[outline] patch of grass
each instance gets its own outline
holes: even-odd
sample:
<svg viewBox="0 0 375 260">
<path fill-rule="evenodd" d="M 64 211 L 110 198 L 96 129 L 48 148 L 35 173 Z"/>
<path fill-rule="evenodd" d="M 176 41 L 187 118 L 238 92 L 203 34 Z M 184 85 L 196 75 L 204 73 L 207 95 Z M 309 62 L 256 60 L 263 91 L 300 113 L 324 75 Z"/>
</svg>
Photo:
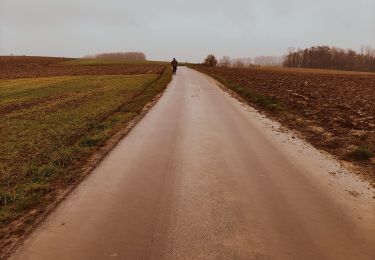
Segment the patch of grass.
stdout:
<svg viewBox="0 0 375 260">
<path fill-rule="evenodd" d="M 333 138 L 329 140 L 325 144 L 327 148 L 332 149 L 337 149 L 343 146 L 343 141 L 341 139 L 337 138 Z"/>
<path fill-rule="evenodd" d="M 5 206 L 13 202 L 16 198 L 16 194 L 14 192 L 6 191 L 2 189 L 0 189 L 0 206 Z"/>
<path fill-rule="evenodd" d="M 26 211 L 49 203 L 56 187 L 62 188 L 76 181 L 79 176 L 79 172 L 86 159 L 96 151 L 118 130 L 137 115 L 147 103 L 154 97 L 165 89 L 172 76 L 170 70 L 165 69 L 161 75 L 146 74 L 138 75 L 70 76 L 0 80 L 0 220 L 0 229 Z"/>
<path fill-rule="evenodd" d="M 30 179 L 33 183 L 40 183 L 46 181 L 50 178 L 54 176 L 60 171 L 59 167 L 50 162 L 48 163 L 43 165 L 37 166 L 32 164 L 26 172 L 26 174 Z"/>
<path fill-rule="evenodd" d="M 366 145 L 363 145 L 348 153 L 346 157 L 351 160 L 360 161 L 366 161 L 370 159 L 374 156 L 374 152 L 372 148 Z"/>
</svg>

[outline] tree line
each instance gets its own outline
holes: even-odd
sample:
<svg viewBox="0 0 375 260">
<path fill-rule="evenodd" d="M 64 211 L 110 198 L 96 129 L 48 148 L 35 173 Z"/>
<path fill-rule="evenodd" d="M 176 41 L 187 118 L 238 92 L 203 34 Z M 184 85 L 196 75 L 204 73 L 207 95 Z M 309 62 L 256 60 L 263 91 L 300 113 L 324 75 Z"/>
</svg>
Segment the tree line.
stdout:
<svg viewBox="0 0 375 260">
<path fill-rule="evenodd" d="M 257 56 L 253 58 L 248 57 L 246 58 L 238 58 L 232 59 L 228 56 L 223 56 L 221 59 L 217 60 L 215 56 L 211 54 L 207 56 L 203 62 L 204 65 L 209 66 L 231 67 L 236 68 L 242 68 L 258 66 L 281 66 L 283 63 L 283 56 Z"/>
<path fill-rule="evenodd" d="M 309 48 L 296 50 L 290 49 L 284 59 L 283 65 L 286 67 L 309 68 L 334 69 L 342 70 L 365 71 L 375 71 L 375 49 L 369 47 L 362 47 L 360 53 L 358 53 L 351 49 L 344 49 L 335 47 L 323 46 L 314 46 Z"/>
<path fill-rule="evenodd" d="M 92 58 L 103 59 L 120 60 L 139 61 L 144 61 L 146 60 L 146 56 L 144 53 L 140 52 L 116 52 L 114 53 L 102 53 L 94 55 L 89 55 L 84 57 L 87 58 Z"/>
</svg>

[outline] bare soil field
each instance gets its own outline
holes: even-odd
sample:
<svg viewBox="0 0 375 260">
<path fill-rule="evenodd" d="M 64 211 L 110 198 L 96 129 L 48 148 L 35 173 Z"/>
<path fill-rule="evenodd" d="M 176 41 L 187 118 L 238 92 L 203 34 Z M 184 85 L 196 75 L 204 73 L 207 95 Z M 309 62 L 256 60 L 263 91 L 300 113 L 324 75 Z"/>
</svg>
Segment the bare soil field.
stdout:
<svg viewBox="0 0 375 260">
<path fill-rule="evenodd" d="M 38 57 L 18 56 L 0 56 L 0 79 L 24 78 L 39 77 L 61 76 L 96 75 L 124 75 L 147 74 L 160 74 L 163 69 L 162 64 L 144 63 L 140 64 L 119 62 L 113 63 L 109 62 L 83 63 L 77 62 L 81 59 L 62 58 Z"/>
<path fill-rule="evenodd" d="M 276 118 L 289 127 L 297 130 L 303 134 L 307 140 L 317 147 L 325 150 L 345 160 L 353 162 L 363 168 L 362 175 L 375 186 L 375 162 L 374 158 L 375 146 L 375 73 L 337 73 L 336 71 L 318 70 L 259 69 L 216 68 L 200 66 L 195 66 L 194 68 L 215 78 L 237 93 L 247 101 Z"/>
</svg>

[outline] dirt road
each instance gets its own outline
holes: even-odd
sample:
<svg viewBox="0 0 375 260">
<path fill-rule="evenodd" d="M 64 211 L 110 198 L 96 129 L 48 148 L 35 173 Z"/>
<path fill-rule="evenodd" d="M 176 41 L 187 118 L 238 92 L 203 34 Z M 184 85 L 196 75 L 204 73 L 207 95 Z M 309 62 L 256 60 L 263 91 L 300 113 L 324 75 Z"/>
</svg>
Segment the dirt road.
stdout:
<svg viewBox="0 0 375 260">
<path fill-rule="evenodd" d="M 340 167 L 333 161 L 289 133 L 282 133 L 277 125 L 231 97 L 220 89 L 206 76 L 186 68 L 181 68 L 166 92 L 156 105 L 132 131 L 102 162 L 99 166 L 47 219 L 11 258 L 16 259 L 213 259 L 375 259 L 375 202 L 373 189 Z"/>
</svg>

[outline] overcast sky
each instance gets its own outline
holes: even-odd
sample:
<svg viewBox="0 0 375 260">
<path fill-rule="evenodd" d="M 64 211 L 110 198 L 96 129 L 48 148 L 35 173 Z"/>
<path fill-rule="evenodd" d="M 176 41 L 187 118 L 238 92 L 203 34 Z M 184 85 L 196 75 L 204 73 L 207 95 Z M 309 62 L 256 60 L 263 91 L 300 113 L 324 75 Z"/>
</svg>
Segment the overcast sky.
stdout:
<svg viewBox="0 0 375 260">
<path fill-rule="evenodd" d="M 313 45 L 334 45 L 339 47 L 359 49 L 362 44 L 375 46 L 375 0 L 162 0 L 155 1 L 137 0 L 0 0 L 0 55 L 14 54 L 80 57 L 87 54 L 118 51 L 143 51 L 149 59 L 168 60 L 175 56 L 179 61 L 201 61 L 209 52 L 219 56 L 227 55 L 231 57 L 250 57 L 260 55 L 283 55 L 289 47 L 309 47 Z"/>
</svg>

